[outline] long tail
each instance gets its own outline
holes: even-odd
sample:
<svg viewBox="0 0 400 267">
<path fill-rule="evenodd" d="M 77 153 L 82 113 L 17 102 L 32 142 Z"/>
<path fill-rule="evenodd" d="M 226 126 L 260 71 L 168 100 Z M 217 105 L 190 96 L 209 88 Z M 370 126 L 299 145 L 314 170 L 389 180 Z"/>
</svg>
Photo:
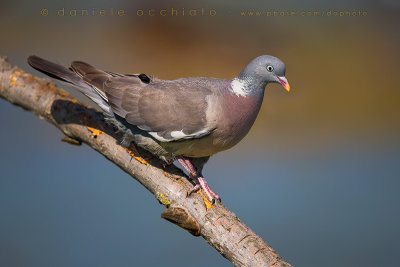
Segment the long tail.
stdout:
<svg viewBox="0 0 400 267">
<path fill-rule="evenodd" d="M 89 84 L 83 80 L 82 76 L 75 72 L 74 69 L 69 69 L 61 65 L 57 64 L 36 56 L 29 56 L 28 59 L 28 64 L 37 70 L 53 78 L 67 83 L 73 86 L 92 100 L 109 115 L 113 115 L 111 108 L 106 99 L 100 90 L 92 85 Z M 81 64 L 86 64 L 85 62 Z M 87 66 L 91 66 L 87 64 Z"/>
</svg>

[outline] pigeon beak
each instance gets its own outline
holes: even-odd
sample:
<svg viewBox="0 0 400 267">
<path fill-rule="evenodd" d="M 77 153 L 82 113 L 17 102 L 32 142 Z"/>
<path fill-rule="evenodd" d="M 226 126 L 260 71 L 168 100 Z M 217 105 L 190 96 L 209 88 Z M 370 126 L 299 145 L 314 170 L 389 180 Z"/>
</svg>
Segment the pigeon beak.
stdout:
<svg viewBox="0 0 400 267">
<path fill-rule="evenodd" d="M 281 76 L 276 76 L 279 81 L 279 82 L 289 93 L 290 89 L 290 86 L 286 78 L 287 77 Z"/>
</svg>

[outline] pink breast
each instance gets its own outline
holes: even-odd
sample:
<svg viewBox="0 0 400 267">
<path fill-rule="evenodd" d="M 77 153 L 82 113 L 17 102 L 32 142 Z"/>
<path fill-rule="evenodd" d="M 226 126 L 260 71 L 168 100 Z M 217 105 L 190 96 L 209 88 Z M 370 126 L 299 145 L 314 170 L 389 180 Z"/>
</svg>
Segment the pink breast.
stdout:
<svg viewBox="0 0 400 267">
<path fill-rule="evenodd" d="M 228 148 L 236 144 L 248 133 L 254 122 L 257 116 L 261 106 L 262 102 L 262 97 L 257 97 L 252 95 L 244 96 L 237 96 L 233 94 L 229 93 L 224 97 L 223 109 L 221 119 L 222 127 L 219 128 L 216 134 L 216 138 L 223 139 L 223 141 Z"/>
</svg>

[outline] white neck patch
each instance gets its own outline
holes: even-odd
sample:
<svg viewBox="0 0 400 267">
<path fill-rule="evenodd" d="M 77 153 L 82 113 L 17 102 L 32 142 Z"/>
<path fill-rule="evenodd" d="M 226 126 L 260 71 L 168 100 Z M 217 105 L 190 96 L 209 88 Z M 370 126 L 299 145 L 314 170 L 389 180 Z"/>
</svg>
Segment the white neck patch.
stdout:
<svg viewBox="0 0 400 267">
<path fill-rule="evenodd" d="M 234 78 L 231 83 L 230 86 L 232 90 L 233 93 L 238 96 L 247 96 L 249 93 L 249 89 L 248 82 L 245 81 L 238 78 Z"/>
</svg>

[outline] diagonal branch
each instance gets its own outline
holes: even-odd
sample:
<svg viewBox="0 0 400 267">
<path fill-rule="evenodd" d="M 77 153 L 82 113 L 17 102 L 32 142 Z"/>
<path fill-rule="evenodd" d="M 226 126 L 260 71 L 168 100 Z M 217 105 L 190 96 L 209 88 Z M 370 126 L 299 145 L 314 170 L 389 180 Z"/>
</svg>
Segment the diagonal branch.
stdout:
<svg viewBox="0 0 400 267">
<path fill-rule="evenodd" d="M 223 205 L 219 203 L 207 210 L 201 196 L 194 193 L 190 198 L 186 198 L 186 194 L 192 186 L 181 171 L 173 165 L 163 167 L 162 162 L 147 152 L 140 149 L 134 152 L 121 147 L 117 141 L 124 135 L 113 126 L 108 124 L 101 113 L 83 104 L 57 87 L 47 79 L 42 79 L 25 72 L 9 63 L 6 58 L 0 58 L 0 97 L 14 104 L 34 113 L 39 117 L 46 120 L 61 130 L 67 136 L 62 140 L 75 144 L 85 143 L 103 155 L 145 186 L 167 209 L 163 211 L 161 216 L 187 230 L 194 235 L 200 235 L 221 254 L 236 266 L 291 266 L 271 247 Z"/>
</svg>

